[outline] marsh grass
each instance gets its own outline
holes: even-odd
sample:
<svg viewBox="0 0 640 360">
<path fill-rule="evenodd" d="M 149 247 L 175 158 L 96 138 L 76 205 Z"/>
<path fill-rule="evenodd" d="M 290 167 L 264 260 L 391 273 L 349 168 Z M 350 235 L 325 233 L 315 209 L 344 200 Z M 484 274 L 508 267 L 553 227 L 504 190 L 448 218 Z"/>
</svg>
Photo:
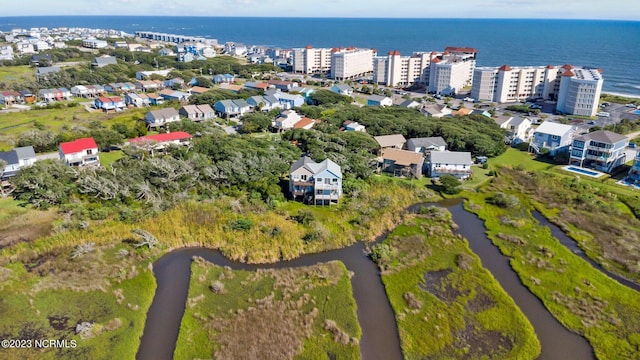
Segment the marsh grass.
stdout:
<svg viewBox="0 0 640 360">
<path fill-rule="evenodd" d="M 406 359 L 438 358 L 493 359 L 534 359 L 540 354 L 540 345 L 531 326 L 526 318 L 489 272 L 482 267 L 477 256 L 471 252 L 465 240 L 453 234 L 450 214 L 444 209 L 433 208 L 433 211 L 423 211 L 396 228 L 383 243 L 393 249 L 382 253 L 383 270 L 382 278 L 386 291 L 396 315 L 403 352 Z"/>
<path fill-rule="evenodd" d="M 179 359 L 203 358 L 230 359 L 244 358 L 259 359 L 304 359 L 315 358 L 321 354 L 331 353 L 340 359 L 360 359 L 358 343 L 361 333 L 357 320 L 355 301 L 352 296 L 349 277 L 344 264 L 333 262 L 306 267 L 275 270 L 243 271 L 232 271 L 209 263 L 197 257 L 192 264 L 192 273 L 186 312 L 183 318 L 174 358 Z M 211 291 L 211 282 L 224 283 L 224 292 Z"/>
<path fill-rule="evenodd" d="M 612 280 L 572 252 L 551 235 L 549 229 L 538 224 L 526 210 L 534 207 L 524 196 L 520 196 L 520 207 L 526 211 L 516 211 L 519 217 L 518 223 L 522 225 L 516 228 L 501 221 L 502 216 L 514 217 L 514 210 L 501 208 L 489 204 L 485 201 L 497 190 L 515 193 L 522 186 L 509 181 L 509 172 L 502 172 L 499 181 L 493 182 L 486 192 L 464 194 L 475 206 L 467 208 L 484 220 L 489 238 L 499 247 L 502 253 L 511 258 L 511 265 L 525 286 L 541 300 L 554 317 L 569 329 L 585 337 L 592 346 L 598 359 L 638 359 L 638 347 L 630 341 L 640 330 L 640 294 Z M 537 190 L 544 196 L 552 196 L 548 190 L 542 187 Z M 536 176 L 529 173 L 523 181 L 529 181 Z M 561 199 L 550 197 L 558 204 L 567 203 Z M 610 219 L 608 223 L 614 223 L 618 220 Z"/>
</svg>

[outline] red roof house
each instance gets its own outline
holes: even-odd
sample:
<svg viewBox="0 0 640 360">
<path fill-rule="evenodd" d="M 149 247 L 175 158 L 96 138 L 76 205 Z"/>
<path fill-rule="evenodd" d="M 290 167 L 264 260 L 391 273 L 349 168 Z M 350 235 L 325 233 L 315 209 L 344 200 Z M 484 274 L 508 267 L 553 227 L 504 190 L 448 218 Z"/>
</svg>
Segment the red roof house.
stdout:
<svg viewBox="0 0 640 360">
<path fill-rule="evenodd" d="M 64 142 L 59 145 L 59 151 L 60 159 L 70 166 L 77 166 L 98 165 L 100 164 L 98 156 L 98 146 L 93 138 L 82 138 L 74 141 Z"/>
</svg>

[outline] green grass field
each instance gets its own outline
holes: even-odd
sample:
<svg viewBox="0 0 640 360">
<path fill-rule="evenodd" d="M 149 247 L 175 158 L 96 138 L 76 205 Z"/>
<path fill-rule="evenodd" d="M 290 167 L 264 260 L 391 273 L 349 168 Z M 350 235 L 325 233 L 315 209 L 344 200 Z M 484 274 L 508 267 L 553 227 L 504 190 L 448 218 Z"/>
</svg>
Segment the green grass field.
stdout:
<svg viewBox="0 0 640 360">
<path fill-rule="evenodd" d="M 27 65 L 23 65 L 21 66 L 0 66 L 0 82 L 8 84 L 10 88 L 12 84 L 28 82 L 35 81 L 35 69 L 34 69 Z"/>
<path fill-rule="evenodd" d="M 445 209 L 431 208 L 406 223 L 397 227 L 382 244 L 374 247 L 373 254 L 382 270 L 382 278 L 398 324 L 403 352 L 406 359 L 534 359 L 540 354 L 540 345 L 532 327 L 520 310 L 488 271 L 483 268 L 478 257 L 470 250 L 466 241 L 451 232 L 452 221 L 449 214 Z"/>
<path fill-rule="evenodd" d="M 188 300 L 174 355 L 174 359 L 215 358 L 255 358 L 254 351 L 258 351 L 262 359 L 324 359 L 329 353 L 336 359 L 360 359 L 359 342 L 361 331 L 357 320 L 356 307 L 347 270 L 342 263 L 333 262 L 295 269 L 267 270 L 255 272 L 234 271 L 213 265 L 201 259 L 193 262 Z"/>
<path fill-rule="evenodd" d="M 124 153 L 120 150 L 114 150 L 116 151 L 104 152 L 100 152 L 99 154 L 99 158 L 101 166 L 108 168 L 109 168 L 110 165 L 124 156 Z"/>
</svg>

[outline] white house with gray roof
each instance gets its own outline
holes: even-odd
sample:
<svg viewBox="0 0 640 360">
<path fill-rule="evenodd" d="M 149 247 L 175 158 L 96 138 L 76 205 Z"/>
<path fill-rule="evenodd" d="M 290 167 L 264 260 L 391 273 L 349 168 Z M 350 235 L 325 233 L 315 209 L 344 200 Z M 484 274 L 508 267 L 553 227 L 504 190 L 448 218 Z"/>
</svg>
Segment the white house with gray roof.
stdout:
<svg viewBox="0 0 640 360">
<path fill-rule="evenodd" d="M 579 136 L 573 139 L 570 156 L 569 163 L 575 165 L 592 168 L 599 171 L 610 173 L 619 166 L 623 165 L 626 160 L 626 155 L 625 151 L 629 143 L 628 137 L 605 130 L 601 130 Z"/>
<path fill-rule="evenodd" d="M 251 111 L 251 106 L 243 99 L 236 99 L 232 100 L 223 100 L 219 101 L 214 104 L 214 108 L 220 117 L 230 118 L 228 117 L 240 117 L 246 113 Z"/>
<path fill-rule="evenodd" d="M 471 165 L 473 164 L 470 152 L 455 152 L 445 151 L 443 152 L 431 152 L 428 158 L 429 176 L 432 178 L 438 178 L 444 175 L 451 175 L 461 179 L 468 179 L 472 174 Z"/>
<path fill-rule="evenodd" d="M 36 156 L 32 146 L 28 146 L 24 147 L 19 147 L 7 152 L 0 152 L 0 158 L 4 163 L 4 167 L 0 168 L 0 180 L 5 180 L 10 177 L 15 176 L 18 171 L 23 168 L 34 164 L 36 160 Z"/>
<path fill-rule="evenodd" d="M 533 134 L 532 123 L 528 118 L 524 117 L 511 117 L 507 120 L 499 124 L 500 127 L 507 130 L 507 136 L 510 141 L 515 144 L 529 141 L 529 140 Z"/>
<path fill-rule="evenodd" d="M 173 108 L 162 108 L 164 109 L 153 110 L 148 112 L 145 116 L 145 122 L 149 128 L 155 128 L 165 126 L 169 123 L 174 122 L 180 121 L 180 117 L 178 111 Z"/>
<path fill-rule="evenodd" d="M 414 152 L 421 153 L 425 153 L 433 151 L 446 151 L 447 147 L 447 143 L 445 141 L 442 137 L 425 137 L 423 138 L 412 138 L 407 140 L 407 149 Z"/>
<path fill-rule="evenodd" d="M 291 194 L 294 199 L 300 199 L 305 202 L 317 205 L 330 205 L 338 202 L 342 194 L 342 175 L 340 166 L 328 158 L 318 164 L 308 156 L 303 156 L 290 167 L 289 189 Z"/>
<path fill-rule="evenodd" d="M 539 127 L 535 129 L 533 139 L 530 143 L 529 149 L 537 154 L 543 149 L 549 149 L 550 155 L 554 155 L 558 152 L 564 152 L 568 151 L 572 141 L 574 130 L 572 126 L 548 121 L 544 121 Z"/>
</svg>

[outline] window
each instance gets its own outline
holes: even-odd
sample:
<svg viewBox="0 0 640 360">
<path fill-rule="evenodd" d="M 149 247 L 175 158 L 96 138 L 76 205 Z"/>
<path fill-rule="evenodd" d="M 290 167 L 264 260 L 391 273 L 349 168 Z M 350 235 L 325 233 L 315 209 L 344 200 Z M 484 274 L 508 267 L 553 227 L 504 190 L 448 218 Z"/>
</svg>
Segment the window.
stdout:
<svg viewBox="0 0 640 360">
<path fill-rule="evenodd" d="M 325 184 L 331 184 L 331 179 L 329 178 L 325 178 L 324 181 Z"/>
<path fill-rule="evenodd" d="M 318 178 L 317 177 L 316 182 L 321 183 L 322 182 L 322 178 Z"/>
<path fill-rule="evenodd" d="M 88 150 L 86 150 L 87 155 L 91 155 L 92 154 L 92 150 L 90 149 Z"/>
<path fill-rule="evenodd" d="M 307 179 L 307 175 L 300 175 L 300 178 L 302 181 L 306 181 Z M 297 176 L 296 177 L 297 179 Z"/>
<path fill-rule="evenodd" d="M 333 178 L 332 181 L 333 183 L 337 183 L 338 179 L 337 178 Z"/>
</svg>

